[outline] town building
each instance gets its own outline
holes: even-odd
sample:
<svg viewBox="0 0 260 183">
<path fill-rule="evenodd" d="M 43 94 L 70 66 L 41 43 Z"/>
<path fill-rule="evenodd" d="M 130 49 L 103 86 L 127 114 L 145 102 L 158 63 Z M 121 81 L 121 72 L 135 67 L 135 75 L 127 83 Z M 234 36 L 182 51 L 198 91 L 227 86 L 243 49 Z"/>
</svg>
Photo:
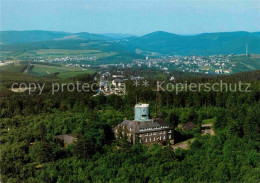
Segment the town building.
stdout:
<svg viewBox="0 0 260 183">
<path fill-rule="evenodd" d="M 136 104 L 135 107 L 135 119 L 133 120 L 125 120 L 118 125 L 118 126 L 114 128 L 115 135 L 118 139 L 120 135 L 121 132 L 121 135 L 126 135 L 129 142 L 135 144 L 139 142 L 140 143 L 149 145 L 155 143 L 161 144 L 165 144 L 169 143 L 174 144 L 174 137 L 173 135 L 174 129 L 169 126 L 162 118 L 159 118 L 149 119 L 149 104 Z"/>
</svg>

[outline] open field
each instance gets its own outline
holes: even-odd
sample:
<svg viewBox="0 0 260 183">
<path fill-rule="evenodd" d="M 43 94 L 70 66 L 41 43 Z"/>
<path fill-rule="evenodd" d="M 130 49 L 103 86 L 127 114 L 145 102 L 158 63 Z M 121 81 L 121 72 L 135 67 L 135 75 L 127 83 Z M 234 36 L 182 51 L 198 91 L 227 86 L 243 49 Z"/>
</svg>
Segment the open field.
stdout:
<svg viewBox="0 0 260 183">
<path fill-rule="evenodd" d="M 82 69 L 77 67 L 72 67 L 58 66 L 54 65 L 56 66 L 49 65 L 33 64 L 33 68 L 31 69 L 31 73 L 38 75 L 42 75 L 51 74 L 59 72 L 74 71 L 82 71 Z"/>
<path fill-rule="evenodd" d="M 2 70 L 14 72 L 20 72 L 18 73 L 25 72 L 23 71 L 27 68 L 27 64 L 17 64 L 19 63 L 15 64 L 7 65 L 0 66 L 0 71 Z"/>
<path fill-rule="evenodd" d="M 66 67 L 62 65 L 60 66 L 53 65 L 49 65 L 33 64 L 33 68 L 31 69 L 30 74 L 37 76 L 47 76 L 52 74 L 56 74 L 58 78 L 71 78 L 76 76 L 79 75 L 88 73 L 91 74 L 95 72 L 94 70 L 88 70 L 77 67 Z"/>
<path fill-rule="evenodd" d="M 260 58 L 260 54 L 250 54 L 251 58 Z"/>
<path fill-rule="evenodd" d="M 105 52 L 98 50 L 78 50 L 58 49 L 38 49 L 40 50 L 16 51 L 0 51 L 0 56 L 5 57 L 10 57 L 14 59 L 20 59 L 24 60 L 30 58 L 39 58 L 39 57 L 43 58 L 47 58 L 51 59 L 59 57 L 64 57 L 69 56 L 74 57 L 72 56 L 87 57 L 94 57 L 94 56 L 98 59 L 116 55 L 118 53 L 114 52 Z"/>
<path fill-rule="evenodd" d="M 231 61 L 236 65 L 232 70 L 234 72 L 240 72 L 253 70 L 260 69 L 260 57 L 257 56 L 259 55 L 254 55 L 251 57 L 233 57 Z"/>
<path fill-rule="evenodd" d="M 30 65 L 27 63 L 16 63 L 18 64 L 5 65 L 0 67 L 0 71 L 14 72 L 19 73 L 25 73 L 29 75 L 38 76 L 40 77 L 45 76 L 54 75 L 58 78 L 60 78 L 62 79 L 75 77 L 75 76 L 88 73 L 88 74 L 92 74 L 95 73 L 95 70 L 91 69 L 84 69 L 77 67 L 65 67 L 64 65 L 40 64 L 30 64 Z"/>
<path fill-rule="evenodd" d="M 4 57 L 9 55 L 12 51 L 0 51 L 0 57 Z"/>
<path fill-rule="evenodd" d="M 71 78 L 79 75 L 86 74 L 92 74 L 96 72 L 93 70 L 85 70 L 83 71 L 70 71 L 62 72 L 57 75 L 59 79 L 60 78 L 64 79 L 67 78 Z"/>
</svg>

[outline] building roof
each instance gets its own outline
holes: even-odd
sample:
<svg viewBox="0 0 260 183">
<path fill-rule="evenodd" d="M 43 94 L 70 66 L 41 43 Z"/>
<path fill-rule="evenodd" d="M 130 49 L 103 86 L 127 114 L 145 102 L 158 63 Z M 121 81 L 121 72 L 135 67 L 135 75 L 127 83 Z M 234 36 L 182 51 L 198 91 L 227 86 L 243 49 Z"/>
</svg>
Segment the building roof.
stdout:
<svg viewBox="0 0 260 183">
<path fill-rule="evenodd" d="M 64 144 L 70 144 L 74 142 L 74 141 L 78 141 L 77 140 L 80 135 L 78 134 L 68 134 L 64 135 L 59 135 L 56 137 L 64 142 Z"/>
<path fill-rule="evenodd" d="M 213 124 L 211 123 L 207 123 L 209 124 L 202 124 L 201 127 L 212 127 Z"/>
<path fill-rule="evenodd" d="M 139 103 L 140 104 L 136 104 L 135 107 L 149 107 L 149 104 L 145 104 Z"/>
<path fill-rule="evenodd" d="M 119 128 L 121 126 L 125 126 L 129 132 L 136 133 L 143 133 L 156 131 L 160 131 L 166 129 L 172 129 L 169 126 L 163 119 L 159 118 L 155 118 L 150 120 L 141 122 L 132 120 L 125 120 L 118 125 L 115 129 L 115 130 Z"/>
<path fill-rule="evenodd" d="M 182 125 L 183 130 L 189 130 L 196 127 L 196 126 L 193 122 L 189 122 Z"/>
</svg>

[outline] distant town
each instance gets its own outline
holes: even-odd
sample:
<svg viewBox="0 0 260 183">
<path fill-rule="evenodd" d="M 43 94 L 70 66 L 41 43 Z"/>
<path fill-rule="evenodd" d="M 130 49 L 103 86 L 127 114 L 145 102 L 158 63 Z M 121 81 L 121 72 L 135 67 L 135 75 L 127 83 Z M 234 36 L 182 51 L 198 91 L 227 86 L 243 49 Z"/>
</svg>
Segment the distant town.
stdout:
<svg viewBox="0 0 260 183">
<path fill-rule="evenodd" d="M 130 62 L 125 63 L 124 61 L 118 63 L 112 64 L 111 63 L 107 64 L 98 64 L 96 56 L 68 56 L 52 58 L 46 58 L 42 57 L 30 58 L 31 62 L 54 63 L 59 64 L 63 64 L 67 67 L 72 67 L 89 68 L 94 67 L 107 68 L 113 66 L 120 68 L 150 68 L 160 70 L 167 74 L 172 70 L 176 70 L 184 72 L 194 73 L 213 74 L 229 74 L 233 73 L 237 63 L 232 60 L 232 58 L 246 55 L 234 55 L 230 54 L 228 55 L 221 55 L 199 56 L 172 56 L 150 57 L 146 56 L 145 58 L 141 59 L 134 59 Z M 0 66 L 11 64 L 15 63 L 16 61 L 9 60 L 4 57 L 0 57 Z"/>
</svg>

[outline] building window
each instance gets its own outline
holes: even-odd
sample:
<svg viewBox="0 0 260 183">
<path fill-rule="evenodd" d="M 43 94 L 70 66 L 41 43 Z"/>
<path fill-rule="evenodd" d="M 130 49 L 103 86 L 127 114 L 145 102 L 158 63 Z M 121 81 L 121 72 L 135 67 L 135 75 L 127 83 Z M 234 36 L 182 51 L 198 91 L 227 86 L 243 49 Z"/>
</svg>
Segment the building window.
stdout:
<svg viewBox="0 0 260 183">
<path fill-rule="evenodd" d="M 161 136 L 160 135 L 159 140 L 162 140 Z"/>
<path fill-rule="evenodd" d="M 169 130 L 168 133 L 171 133 L 171 130 Z"/>
<path fill-rule="evenodd" d="M 153 137 L 153 141 L 155 141 L 155 137 Z"/>
<path fill-rule="evenodd" d="M 153 134 L 154 135 L 156 135 L 155 131 Z"/>
<path fill-rule="evenodd" d="M 151 143 L 151 136 L 149 140 L 150 140 Z"/>
<path fill-rule="evenodd" d="M 140 138 L 139 140 L 140 144 L 142 142 Z"/>
<path fill-rule="evenodd" d="M 163 140 L 165 140 L 165 136 L 163 136 Z"/>
<path fill-rule="evenodd" d="M 145 142 L 147 142 L 147 138 L 146 137 Z"/>
<path fill-rule="evenodd" d="M 145 136 L 148 136 L 148 133 L 146 133 Z"/>
<path fill-rule="evenodd" d="M 169 135 L 169 139 L 171 139 L 171 135 Z"/>
</svg>

